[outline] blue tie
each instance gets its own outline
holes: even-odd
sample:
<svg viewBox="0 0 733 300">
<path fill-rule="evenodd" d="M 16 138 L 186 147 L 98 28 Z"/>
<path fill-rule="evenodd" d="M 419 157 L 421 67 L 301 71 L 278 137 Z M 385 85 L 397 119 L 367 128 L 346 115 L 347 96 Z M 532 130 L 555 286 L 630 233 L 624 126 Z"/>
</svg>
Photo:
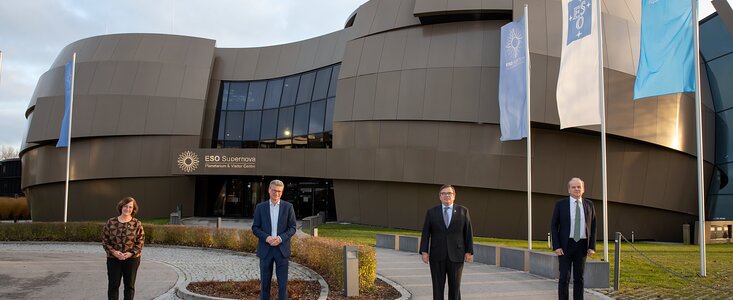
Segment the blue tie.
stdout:
<svg viewBox="0 0 733 300">
<path fill-rule="evenodd" d="M 446 207 L 442 208 L 444 209 L 443 217 L 446 228 L 448 228 L 450 223 L 449 214 L 450 207 Z"/>
</svg>

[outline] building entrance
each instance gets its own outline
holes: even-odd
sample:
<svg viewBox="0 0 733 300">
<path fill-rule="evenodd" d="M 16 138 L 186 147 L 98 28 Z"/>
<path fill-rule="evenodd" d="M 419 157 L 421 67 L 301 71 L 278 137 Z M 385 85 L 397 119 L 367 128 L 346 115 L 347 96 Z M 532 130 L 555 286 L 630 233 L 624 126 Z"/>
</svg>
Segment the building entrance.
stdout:
<svg viewBox="0 0 733 300">
<path fill-rule="evenodd" d="M 255 205 L 269 199 L 268 189 L 269 183 L 275 177 L 245 176 L 210 176 L 198 178 L 197 183 L 196 215 L 205 216 L 240 218 L 253 218 Z M 286 184 L 282 199 L 293 204 L 296 215 L 298 219 L 324 212 L 327 220 L 336 221 L 336 214 L 332 181 L 324 179 L 298 178 L 289 178 L 277 177 Z"/>
</svg>

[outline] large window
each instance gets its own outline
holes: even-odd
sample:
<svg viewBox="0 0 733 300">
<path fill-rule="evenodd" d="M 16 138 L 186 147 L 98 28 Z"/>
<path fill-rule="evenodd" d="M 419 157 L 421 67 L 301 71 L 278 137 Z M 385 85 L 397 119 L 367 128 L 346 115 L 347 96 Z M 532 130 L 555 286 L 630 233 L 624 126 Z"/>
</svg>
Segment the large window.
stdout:
<svg viewBox="0 0 733 300">
<path fill-rule="evenodd" d="M 337 64 L 307 72 L 286 77 L 254 81 L 222 81 L 217 117 L 214 143 L 213 148 L 269 148 L 273 147 L 286 148 L 331 148 L 331 136 L 336 85 L 341 64 Z"/>
</svg>

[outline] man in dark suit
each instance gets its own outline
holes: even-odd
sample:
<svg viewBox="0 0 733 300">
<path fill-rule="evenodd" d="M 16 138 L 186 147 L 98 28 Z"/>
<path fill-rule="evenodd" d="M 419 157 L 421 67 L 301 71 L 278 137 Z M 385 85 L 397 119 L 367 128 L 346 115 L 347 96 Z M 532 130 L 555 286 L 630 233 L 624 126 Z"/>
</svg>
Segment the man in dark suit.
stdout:
<svg viewBox="0 0 733 300">
<path fill-rule="evenodd" d="M 260 299 L 270 299 L 270 293 L 273 264 L 275 265 L 278 287 L 278 299 L 283 300 L 288 299 L 287 288 L 289 259 L 290 255 L 290 238 L 296 233 L 296 220 L 293 205 L 280 199 L 284 190 L 284 183 L 279 180 L 274 180 L 269 184 L 268 192 L 270 197 L 269 201 L 260 203 L 256 206 L 252 231 L 258 239 L 257 255 L 260 259 L 260 275 L 261 282 Z"/>
<path fill-rule="evenodd" d="M 573 299 L 583 299 L 584 280 L 583 280 L 584 268 L 587 256 L 595 255 L 596 243 L 596 216 L 594 207 L 591 201 L 582 198 L 584 191 L 584 182 L 578 178 L 572 178 L 568 183 L 568 189 L 569 197 L 559 200 L 555 205 L 551 223 L 551 229 L 553 248 L 559 259 L 559 272 L 558 295 L 560 300 L 569 299 L 569 293 L 568 289 L 571 270 L 573 271 Z"/>
<path fill-rule="evenodd" d="M 446 276 L 448 280 L 449 294 L 449 300 L 460 300 L 460 284 L 464 262 L 472 262 L 473 255 L 472 227 L 468 209 L 463 206 L 454 204 L 456 193 L 455 188 L 450 185 L 443 185 L 439 191 L 439 197 L 442 204 L 429 209 L 426 214 L 420 242 L 420 251 L 424 263 L 429 263 L 431 272 L 433 292 L 433 299 L 444 299 L 444 293 Z"/>
</svg>

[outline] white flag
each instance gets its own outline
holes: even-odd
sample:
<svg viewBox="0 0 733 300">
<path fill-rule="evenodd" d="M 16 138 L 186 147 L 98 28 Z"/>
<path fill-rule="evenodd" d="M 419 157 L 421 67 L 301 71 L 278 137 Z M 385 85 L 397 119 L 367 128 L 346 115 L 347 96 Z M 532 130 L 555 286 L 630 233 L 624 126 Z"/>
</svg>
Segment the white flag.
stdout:
<svg viewBox="0 0 733 300">
<path fill-rule="evenodd" d="M 598 19 L 596 5 L 599 5 L 598 0 L 563 0 L 562 8 L 563 16 L 563 26 L 562 49 L 556 96 L 561 129 L 571 127 L 601 124 L 600 105 L 599 46 L 597 27 Z"/>
</svg>

